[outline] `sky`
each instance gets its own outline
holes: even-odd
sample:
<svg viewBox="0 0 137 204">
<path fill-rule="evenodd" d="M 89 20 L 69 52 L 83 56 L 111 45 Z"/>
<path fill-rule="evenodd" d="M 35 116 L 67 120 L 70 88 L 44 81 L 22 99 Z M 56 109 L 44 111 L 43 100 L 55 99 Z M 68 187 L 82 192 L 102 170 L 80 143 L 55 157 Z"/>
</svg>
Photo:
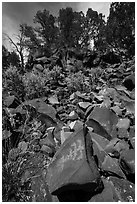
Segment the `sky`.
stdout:
<svg viewBox="0 0 137 204">
<path fill-rule="evenodd" d="M 27 23 L 29 25 L 34 25 L 33 23 L 33 19 L 38 10 L 42 10 L 46 9 L 46 10 L 50 11 L 50 13 L 56 16 L 58 16 L 59 9 L 61 8 L 72 7 L 74 11 L 83 11 L 85 14 L 89 7 L 90 8 L 104 14 L 107 20 L 109 13 L 110 2 L 2 2 L 2 32 L 8 34 L 11 38 L 15 40 L 15 36 L 18 32 L 19 26 L 19 24 L 23 23 Z M 8 45 L 7 41 L 3 39 L 3 43 L 8 46 Z"/>
</svg>

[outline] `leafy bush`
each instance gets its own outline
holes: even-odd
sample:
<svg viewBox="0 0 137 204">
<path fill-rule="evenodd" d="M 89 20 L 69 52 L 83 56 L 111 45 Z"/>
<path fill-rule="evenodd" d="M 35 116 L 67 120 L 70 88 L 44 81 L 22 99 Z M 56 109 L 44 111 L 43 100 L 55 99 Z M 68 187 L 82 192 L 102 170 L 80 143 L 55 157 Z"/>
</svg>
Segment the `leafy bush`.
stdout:
<svg viewBox="0 0 137 204">
<path fill-rule="evenodd" d="M 22 101 L 24 97 L 25 96 L 24 87 L 22 80 L 22 76 L 20 74 L 18 70 L 18 68 L 11 66 L 3 73 L 3 95 L 4 93 L 8 93 L 8 92 L 19 97 Z"/>
<path fill-rule="evenodd" d="M 58 66 L 54 66 L 52 70 L 50 71 L 47 70 L 48 74 L 48 79 L 50 79 L 50 82 L 52 83 L 56 83 L 59 81 L 57 80 L 62 80 L 64 76 L 62 73 L 62 68 Z"/>
<path fill-rule="evenodd" d="M 12 162 L 14 163 L 9 163 L 5 165 L 3 165 L 2 172 L 3 183 L 2 190 L 2 198 L 3 202 L 27 202 L 29 198 L 30 183 L 28 182 L 27 182 L 24 184 L 21 183 L 21 180 L 18 171 L 18 162 Z"/>
<path fill-rule="evenodd" d="M 30 99 L 37 98 L 43 96 L 47 93 L 47 88 L 45 84 L 46 84 L 47 80 L 48 79 L 46 74 L 45 73 L 43 77 L 39 72 L 35 72 L 34 71 L 26 73 L 23 77 L 23 83 L 26 94 L 26 99 Z"/>
<path fill-rule="evenodd" d="M 87 77 L 85 77 L 85 75 L 81 72 L 83 71 L 80 71 L 76 73 L 71 73 L 66 79 L 67 86 L 69 91 L 71 92 L 80 91 L 84 92 L 85 90 L 86 92 L 90 91 L 90 88 L 89 83 Z"/>
</svg>

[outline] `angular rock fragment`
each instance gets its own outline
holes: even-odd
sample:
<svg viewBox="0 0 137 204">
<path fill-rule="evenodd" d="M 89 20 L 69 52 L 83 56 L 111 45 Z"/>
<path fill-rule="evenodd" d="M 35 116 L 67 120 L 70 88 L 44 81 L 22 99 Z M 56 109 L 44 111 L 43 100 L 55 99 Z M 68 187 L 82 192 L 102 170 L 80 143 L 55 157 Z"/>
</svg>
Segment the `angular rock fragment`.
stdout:
<svg viewBox="0 0 137 204">
<path fill-rule="evenodd" d="M 75 93 L 74 93 L 72 94 L 71 94 L 69 99 L 72 100 L 76 99 L 75 98 Z"/>
<path fill-rule="evenodd" d="M 56 111 L 52 106 L 47 104 L 43 102 L 41 103 L 40 103 L 38 108 L 38 112 L 46 115 L 50 117 L 54 120 L 56 119 Z"/>
<path fill-rule="evenodd" d="M 129 147 L 128 143 L 123 140 L 117 139 L 119 138 L 115 138 L 111 140 L 109 144 L 105 147 L 105 150 L 107 153 L 115 156 L 115 153 L 118 152 L 120 156 L 120 152 L 124 150 L 128 150 L 129 148 Z"/>
<path fill-rule="evenodd" d="M 111 107 L 111 103 L 112 103 L 110 99 L 109 98 L 105 98 L 101 104 L 100 107 L 104 107 L 109 108 Z"/>
<path fill-rule="evenodd" d="M 114 173 L 115 174 L 118 176 L 121 176 L 119 177 L 125 178 L 125 176 L 120 167 L 118 161 L 118 159 L 112 158 L 108 155 L 107 155 L 104 160 L 102 164 L 102 168 L 101 166 L 102 170 L 103 170 Z"/>
<path fill-rule="evenodd" d="M 4 100 L 5 105 L 9 108 L 18 108 L 16 107 L 20 105 L 20 101 L 13 95 L 9 95 L 11 96 L 6 97 L 5 102 Z"/>
<path fill-rule="evenodd" d="M 61 144 L 63 144 L 68 137 L 69 139 L 69 136 L 74 132 L 70 132 L 72 131 L 67 127 L 62 127 L 61 134 L 60 132 L 61 138 Z"/>
<path fill-rule="evenodd" d="M 96 106 L 98 105 L 94 104 L 93 105 L 88 107 L 85 113 L 85 119 L 87 119 L 87 118 L 93 110 L 95 106 Z"/>
<path fill-rule="evenodd" d="M 102 162 L 103 162 L 105 157 L 107 154 L 104 150 L 107 145 L 109 142 L 110 141 L 105 138 L 101 137 L 101 136 L 96 134 L 93 132 L 89 131 L 90 137 L 91 135 L 91 139 L 93 142 L 93 152 L 94 156 L 96 156 L 98 161 L 96 162 L 98 162 L 98 166 L 100 167 L 102 166 Z"/>
<path fill-rule="evenodd" d="M 121 110 L 119 106 L 114 106 L 110 108 L 112 109 L 110 110 L 113 110 L 118 116 L 122 116 L 122 108 Z"/>
<path fill-rule="evenodd" d="M 69 114 L 68 119 L 70 120 L 74 120 L 78 119 L 78 116 L 76 112 L 74 111 L 73 111 Z"/>
<path fill-rule="evenodd" d="M 85 116 L 85 111 L 81 110 L 83 109 L 78 108 L 77 111 L 77 113 L 81 120 L 82 119 L 83 120 Z"/>
<path fill-rule="evenodd" d="M 91 103 L 87 102 L 79 102 L 78 104 L 80 108 L 83 108 L 81 109 L 85 110 L 91 105 L 93 105 Z"/>
<path fill-rule="evenodd" d="M 135 114 L 135 101 L 133 100 L 129 100 L 131 101 L 124 101 L 123 104 L 126 109 L 126 115 L 133 114 Z"/>
<path fill-rule="evenodd" d="M 135 185 L 132 183 L 124 179 L 120 179 L 115 177 L 108 177 L 108 181 L 110 181 L 113 185 L 115 189 L 115 191 L 119 199 L 119 201 L 124 202 L 135 202 Z"/>
<path fill-rule="evenodd" d="M 115 86 L 115 89 L 119 91 L 125 91 L 126 89 L 126 87 L 120 85 L 116 85 L 118 86 Z"/>
<path fill-rule="evenodd" d="M 122 152 L 119 160 L 120 162 L 120 166 L 123 171 L 127 177 L 128 180 L 134 183 L 135 181 L 135 151 L 134 149 L 130 149 Z"/>
<path fill-rule="evenodd" d="M 87 126 L 93 128 L 94 133 L 95 133 L 102 136 L 103 137 L 109 140 L 111 140 L 111 137 L 103 127 L 96 121 L 92 119 L 88 119 L 86 123 Z"/>
<path fill-rule="evenodd" d="M 81 129 L 78 131 L 73 133 L 63 144 L 55 155 L 48 169 L 47 180 L 49 186 L 50 192 L 54 195 L 55 195 L 59 196 L 60 200 L 68 201 L 69 198 L 72 197 L 72 201 L 80 201 L 80 192 L 87 192 L 86 196 L 90 196 L 95 193 L 98 189 L 102 189 L 102 185 L 100 182 L 100 176 L 93 156 L 92 151 L 92 145 L 89 134 L 87 133 L 86 136 L 83 129 Z M 85 142 L 84 135 L 88 138 L 89 143 L 87 148 L 85 148 Z M 87 159 L 89 159 L 89 163 L 88 164 Z M 91 151 L 91 153 L 90 153 L 86 151 Z M 87 198 L 83 198 L 87 201 Z M 90 160 L 89 158 L 90 155 Z"/>
<path fill-rule="evenodd" d="M 52 95 L 54 96 L 50 96 L 48 99 L 49 101 L 52 105 L 59 104 L 59 103 L 58 99 L 56 95 Z"/>
<path fill-rule="evenodd" d="M 124 139 L 129 138 L 129 134 L 127 130 L 128 129 L 122 128 L 118 128 L 117 133 L 117 137 L 121 139 Z"/>
<path fill-rule="evenodd" d="M 118 119 L 117 115 L 107 108 L 105 107 L 95 107 L 94 109 L 89 116 L 87 120 L 90 124 L 90 120 L 93 120 L 100 124 L 101 128 L 102 126 L 103 128 L 109 136 L 110 138 L 111 136 L 112 130 L 114 129 L 118 121 Z M 96 133 L 98 134 L 97 131 Z M 108 139 L 107 136 L 106 138 Z M 92 128 L 92 125 L 91 126 Z"/>
<path fill-rule="evenodd" d="M 52 157 L 55 152 L 52 148 L 46 145 L 42 145 L 41 149 L 40 150 L 41 152 L 45 154 L 49 154 L 49 157 L 51 155 Z"/>
<path fill-rule="evenodd" d="M 117 124 L 116 127 L 119 128 L 123 128 L 128 129 L 130 125 L 130 120 L 127 118 L 123 118 L 125 119 L 119 119 Z"/>
<path fill-rule="evenodd" d="M 75 121 L 70 123 L 69 126 L 71 129 L 71 130 L 75 130 L 76 131 L 82 128 L 83 127 L 83 123 L 79 120 L 75 120 Z"/>
<path fill-rule="evenodd" d="M 111 182 L 106 179 L 101 179 L 103 180 L 104 188 L 102 192 L 92 197 L 89 201 L 90 202 L 116 202 L 120 201 L 118 196 L 115 191 L 115 189 L 112 183 L 113 182 Z"/>
<path fill-rule="evenodd" d="M 48 135 L 46 138 L 40 139 L 39 143 L 42 147 L 42 145 L 53 146 L 54 147 L 55 146 L 55 142 L 53 138 L 49 138 Z"/>
<path fill-rule="evenodd" d="M 117 132 L 117 137 L 121 139 L 124 138 L 128 138 L 129 136 L 128 130 L 130 126 L 130 120 L 127 118 L 120 118 L 118 121 L 117 126 L 116 124 Z"/>
</svg>

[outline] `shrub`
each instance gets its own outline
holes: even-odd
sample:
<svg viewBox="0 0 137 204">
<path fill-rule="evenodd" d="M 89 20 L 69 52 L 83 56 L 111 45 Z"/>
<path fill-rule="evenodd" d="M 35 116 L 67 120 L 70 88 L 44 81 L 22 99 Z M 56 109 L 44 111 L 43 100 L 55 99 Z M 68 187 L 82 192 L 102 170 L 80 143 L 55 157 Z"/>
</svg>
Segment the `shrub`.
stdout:
<svg viewBox="0 0 137 204">
<path fill-rule="evenodd" d="M 18 68 L 11 66 L 3 73 L 3 79 L 2 83 L 3 87 L 3 94 L 10 92 L 11 93 L 14 95 L 18 96 L 22 101 L 25 95 L 24 86 L 22 81 L 22 77 L 19 72 L 18 69 Z"/>
<path fill-rule="evenodd" d="M 62 73 L 62 68 L 58 66 L 54 66 L 52 70 L 50 71 L 48 71 L 48 78 L 49 78 L 51 83 L 56 83 L 59 81 L 57 80 L 62 80 L 64 76 Z"/>
<path fill-rule="evenodd" d="M 32 71 L 33 72 L 29 72 L 25 74 L 24 73 L 23 79 L 23 83 L 26 94 L 26 98 L 27 100 L 30 99 L 38 98 L 46 95 L 47 91 L 48 88 L 47 88 L 45 84 L 46 84 L 47 80 L 48 80 L 46 72 L 43 76 L 41 73 Z"/>
<path fill-rule="evenodd" d="M 83 71 L 80 71 L 76 73 L 71 73 L 66 79 L 67 86 L 69 91 L 72 92 L 79 91 L 83 92 L 86 91 L 86 92 L 90 91 L 90 88 L 89 83 L 86 76 L 81 72 Z"/>
</svg>

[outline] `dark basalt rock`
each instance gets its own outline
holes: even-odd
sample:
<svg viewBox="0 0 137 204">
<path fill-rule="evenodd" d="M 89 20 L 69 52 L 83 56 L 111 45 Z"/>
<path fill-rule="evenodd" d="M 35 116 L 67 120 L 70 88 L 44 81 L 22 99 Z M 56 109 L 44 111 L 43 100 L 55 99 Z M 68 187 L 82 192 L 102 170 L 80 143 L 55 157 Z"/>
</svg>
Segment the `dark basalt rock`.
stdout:
<svg viewBox="0 0 137 204">
<path fill-rule="evenodd" d="M 5 100 L 5 102 L 4 102 L 7 107 L 10 108 L 14 108 L 19 107 L 17 106 L 21 104 L 19 100 L 17 99 L 18 98 L 13 95 L 10 96 L 8 96 Z"/>
<path fill-rule="evenodd" d="M 110 171 L 111 174 L 113 174 L 118 177 L 125 178 L 126 178 L 119 165 L 118 160 L 119 159 L 111 158 L 111 157 L 107 155 L 104 160 L 102 164 L 102 170 L 106 170 L 104 171 L 108 172 L 108 176 Z"/>
<path fill-rule="evenodd" d="M 87 201 L 89 200 L 91 195 L 93 195 L 99 191 L 103 190 L 103 185 L 100 179 L 100 175 L 95 161 L 93 155 L 93 151 L 92 144 L 89 133 L 86 133 L 84 129 L 80 129 L 80 130 L 73 133 L 70 136 L 63 144 L 54 156 L 52 161 L 48 169 L 47 178 L 47 183 L 48 183 L 51 194 L 56 195 L 57 195 L 59 200 L 62 201 Z M 85 141 L 85 137 L 87 138 Z"/>
<path fill-rule="evenodd" d="M 135 150 L 133 149 L 129 149 L 131 150 L 126 151 L 128 150 L 122 152 L 120 158 L 120 166 L 123 171 L 125 174 L 128 180 L 132 182 L 133 183 L 135 183 Z"/>
<path fill-rule="evenodd" d="M 97 134 L 102 136 L 103 137 L 109 140 L 111 140 L 111 137 L 107 132 L 96 120 L 90 119 L 86 122 L 86 125 L 93 128 L 93 132 Z"/>
<path fill-rule="evenodd" d="M 119 199 L 119 201 L 124 202 L 135 202 L 135 185 L 132 183 L 124 179 L 120 179 L 115 177 L 109 177 L 108 180 L 109 181 L 112 183 L 115 189 L 115 193 L 116 193 Z"/>
<path fill-rule="evenodd" d="M 90 202 L 118 202 L 119 200 L 119 198 L 115 191 L 114 184 L 113 186 L 112 182 L 108 181 L 108 179 L 104 179 L 103 177 L 102 181 L 103 179 L 104 188 L 102 192 L 97 194 L 98 195 L 93 196 L 89 201 Z"/>
<path fill-rule="evenodd" d="M 95 133 L 99 134 L 108 139 L 109 140 L 111 140 L 111 136 L 112 132 L 116 125 L 118 121 L 118 118 L 116 114 L 107 108 L 105 107 L 95 107 L 93 111 L 90 114 L 87 119 L 87 120 L 86 124 L 91 127 L 93 127 Z"/>
</svg>

